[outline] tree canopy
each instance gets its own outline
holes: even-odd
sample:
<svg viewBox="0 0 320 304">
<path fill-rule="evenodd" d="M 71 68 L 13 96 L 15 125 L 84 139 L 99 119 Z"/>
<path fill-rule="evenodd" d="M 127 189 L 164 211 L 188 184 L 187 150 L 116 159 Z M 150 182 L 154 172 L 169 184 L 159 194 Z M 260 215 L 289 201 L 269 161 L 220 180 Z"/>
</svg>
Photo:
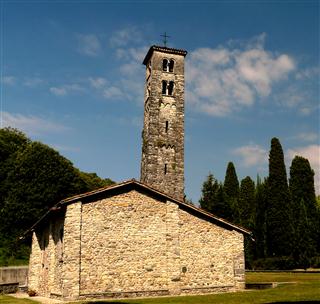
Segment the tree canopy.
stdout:
<svg viewBox="0 0 320 304">
<path fill-rule="evenodd" d="M 293 229 L 292 225 L 291 204 L 286 171 L 283 152 L 280 142 L 277 138 L 272 138 L 271 143 L 271 147 L 269 155 L 269 170 L 268 187 L 267 210 L 267 238 L 269 254 L 272 255 L 289 255 L 291 251 L 291 245 L 290 240 L 292 239 Z"/>
<path fill-rule="evenodd" d="M 1 195 L 0 202 L 0 262 L 9 258 L 8 254 L 13 257 L 23 246 L 26 256 L 28 251 L 28 240 L 23 244 L 17 242 L 18 237 L 35 223 L 48 209 L 61 200 L 70 196 L 108 185 L 113 182 L 109 179 L 102 180 L 94 173 L 85 173 L 74 167 L 72 163 L 53 149 L 43 143 L 37 142 L 33 142 L 21 132 L 12 128 L 0 129 L 0 169 L 0 191 Z"/>
</svg>

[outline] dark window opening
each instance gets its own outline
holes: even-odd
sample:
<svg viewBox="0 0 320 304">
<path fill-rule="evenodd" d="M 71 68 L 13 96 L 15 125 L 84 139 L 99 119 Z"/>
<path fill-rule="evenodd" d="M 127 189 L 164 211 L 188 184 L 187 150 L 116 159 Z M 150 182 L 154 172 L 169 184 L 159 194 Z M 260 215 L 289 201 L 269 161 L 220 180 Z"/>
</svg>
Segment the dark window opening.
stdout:
<svg viewBox="0 0 320 304">
<path fill-rule="evenodd" d="M 163 61 L 163 71 L 166 71 L 167 73 L 168 69 L 168 61 L 169 60 L 165 59 Z"/>
<path fill-rule="evenodd" d="M 169 65 L 169 72 L 173 72 L 174 65 L 174 61 L 172 60 L 170 60 Z"/>
<path fill-rule="evenodd" d="M 167 164 L 165 164 L 164 170 L 164 174 L 167 174 Z"/>
<path fill-rule="evenodd" d="M 167 134 L 168 130 L 169 124 L 167 120 L 165 123 L 165 131 Z"/>
<path fill-rule="evenodd" d="M 170 81 L 168 87 L 168 95 L 173 95 L 174 83 L 173 81 Z"/>
<path fill-rule="evenodd" d="M 182 267 L 182 272 L 185 273 L 187 272 L 187 267 L 183 266 L 185 267 Z"/>
<path fill-rule="evenodd" d="M 162 81 L 162 94 L 165 95 L 167 94 L 167 82 L 166 81 Z"/>
</svg>

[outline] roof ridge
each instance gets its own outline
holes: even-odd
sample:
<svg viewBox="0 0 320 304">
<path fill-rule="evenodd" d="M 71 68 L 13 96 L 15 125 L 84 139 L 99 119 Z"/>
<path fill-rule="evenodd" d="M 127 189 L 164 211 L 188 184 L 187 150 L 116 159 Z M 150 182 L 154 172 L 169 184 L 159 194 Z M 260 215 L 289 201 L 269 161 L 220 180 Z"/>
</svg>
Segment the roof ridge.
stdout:
<svg viewBox="0 0 320 304">
<path fill-rule="evenodd" d="M 49 213 L 60 209 L 62 205 L 66 205 L 71 204 L 83 198 L 89 197 L 98 194 L 114 189 L 120 188 L 127 185 L 134 184 L 139 186 L 163 197 L 167 200 L 171 201 L 185 207 L 190 210 L 192 210 L 208 217 L 224 225 L 231 227 L 241 233 L 251 235 L 251 231 L 245 228 L 230 222 L 229 221 L 217 216 L 212 213 L 195 206 L 179 200 L 161 191 L 141 182 L 133 178 L 119 183 L 117 183 L 91 191 L 70 197 L 60 201 L 46 212 L 33 226 L 24 233 L 24 237 L 28 232 L 35 230 L 34 229 Z"/>
</svg>

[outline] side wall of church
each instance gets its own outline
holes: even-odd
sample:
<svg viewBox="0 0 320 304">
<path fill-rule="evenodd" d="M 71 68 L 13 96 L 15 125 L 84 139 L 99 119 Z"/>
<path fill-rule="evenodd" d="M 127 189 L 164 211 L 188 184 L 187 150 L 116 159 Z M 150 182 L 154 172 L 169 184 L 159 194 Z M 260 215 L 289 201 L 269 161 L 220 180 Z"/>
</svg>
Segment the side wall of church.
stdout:
<svg viewBox="0 0 320 304">
<path fill-rule="evenodd" d="M 161 201 L 154 197 L 140 191 L 132 190 L 131 191 L 110 196 L 94 202 L 85 203 L 77 202 L 68 206 L 66 212 L 57 217 L 33 235 L 32 253 L 30 260 L 29 288 L 44 296 L 59 296 L 69 299 L 96 297 L 141 296 L 217 292 L 242 288 L 244 284 L 244 259 L 242 234 L 221 227 L 181 209 L 177 204 L 169 201 Z"/>
<path fill-rule="evenodd" d="M 181 274 L 181 288 L 183 293 L 191 293 L 220 292 L 226 290 L 234 290 L 244 288 L 244 258 L 243 235 L 235 231 L 228 230 L 195 216 L 191 215 L 190 213 L 180 209 L 179 217 L 181 222 L 180 235 L 180 260 L 182 273 Z"/>
<path fill-rule="evenodd" d="M 63 243 L 64 215 L 63 211 L 52 219 L 49 220 L 44 227 L 40 227 L 33 233 L 32 242 L 32 247 L 29 265 L 28 284 L 28 289 L 36 292 L 40 295 L 49 296 L 53 294 L 61 295 L 62 285 L 62 273 L 63 251 Z"/>
<path fill-rule="evenodd" d="M 166 235 L 166 204 L 158 201 L 153 198 L 133 190 L 129 192 L 110 197 L 91 203 L 83 204 L 81 243 L 81 264 L 80 291 L 82 296 L 105 294 L 103 295 L 122 293 L 137 295 L 142 291 L 146 294 L 167 294 L 168 285 L 167 278 Z"/>
<path fill-rule="evenodd" d="M 138 191 L 133 190 L 126 193 L 116 195 L 91 203 L 83 204 L 82 211 L 80 278 L 80 296 L 84 297 L 97 296 L 121 296 L 180 294 L 228 291 L 244 288 L 244 262 L 243 235 L 235 231 L 225 229 L 180 209 L 177 204 L 169 201 L 163 202 Z"/>
</svg>

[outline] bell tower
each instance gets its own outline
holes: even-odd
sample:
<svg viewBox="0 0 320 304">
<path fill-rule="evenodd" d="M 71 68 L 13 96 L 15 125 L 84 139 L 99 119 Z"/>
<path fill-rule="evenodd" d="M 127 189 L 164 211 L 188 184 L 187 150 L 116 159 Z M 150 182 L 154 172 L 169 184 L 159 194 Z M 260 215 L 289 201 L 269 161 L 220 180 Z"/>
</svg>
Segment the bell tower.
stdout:
<svg viewBox="0 0 320 304">
<path fill-rule="evenodd" d="M 187 53 L 185 50 L 155 46 L 151 46 L 143 62 L 146 67 L 145 94 L 144 95 L 144 124 L 142 137 L 141 183 L 142 182 L 179 200 L 184 200 L 184 59 Z"/>
</svg>

